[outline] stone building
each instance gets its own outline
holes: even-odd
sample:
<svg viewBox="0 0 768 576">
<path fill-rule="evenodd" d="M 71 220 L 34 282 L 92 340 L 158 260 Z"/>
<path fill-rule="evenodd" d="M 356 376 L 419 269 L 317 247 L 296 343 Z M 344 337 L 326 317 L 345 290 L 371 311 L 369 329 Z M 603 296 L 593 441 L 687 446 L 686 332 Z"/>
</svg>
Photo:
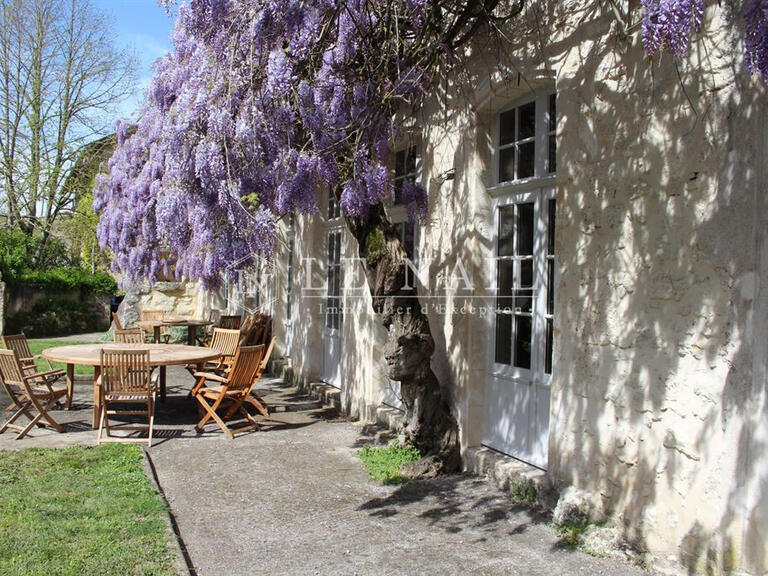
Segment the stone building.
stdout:
<svg viewBox="0 0 768 576">
<path fill-rule="evenodd" d="M 420 272 L 421 292 L 436 344 L 433 365 L 458 419 L 465 467 L 476 470 L 484 454 L 506 454 L 539 470 L 553 489 L 577 491 L 592 519 L 609 519 L 628 540 L 675 570 L 764 573 L 768 570 L 768 386 L 768 203 L 766 199 L 766 89 L 743 70 L 743 34 L 722 8 L 710 6 L 703 29 L 687 60 L 677 63 L 668 55 L 644 57 L 637 22 L 622 23 L 601 2 L 534 2 L 503 36 L 473 45 L 473 61 L 464 75 L 442 81 L 429 106 L 414 117 L 407 135 L 393 145 L 395 182 L 417 178 L 429 192 L 428 220 L 412 226 L 397 198 L 388 209 Z M 325 198 L 320 216 L 295 218 L 282 224 L 271 302 L 280 354 L 289 357 L 295 378 L 304 383 L 321 380 L 340 389 L 343 407 L 354 415 L 373 420 L 383 405 L 398 409 L 398 383 L 387 380 L 383 347 L 388 335 L 375 319 L 353 241 L 334 200 Z"/>
</svg>

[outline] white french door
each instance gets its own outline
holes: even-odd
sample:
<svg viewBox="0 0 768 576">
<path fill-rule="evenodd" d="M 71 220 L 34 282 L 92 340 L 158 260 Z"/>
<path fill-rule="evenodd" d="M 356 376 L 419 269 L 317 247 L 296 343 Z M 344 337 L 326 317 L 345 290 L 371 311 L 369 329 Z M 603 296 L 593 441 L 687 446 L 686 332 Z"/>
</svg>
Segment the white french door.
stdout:
<svg viewBox="0 0 768 576">
<path fill-rule="evenodd" d="M 322 379 L 328 384 L 340 388 L 342 383 L 341 362 L 343 311 L 343 296 L 342 292 L 343 278 L 342 270 L 343 230 L 337 228 L 326 231 L 326 296 L 324 338 L 323 370 Z"/>
<path fill-rule="evenodd" d="M 491 315 L 492 345 L 490 349 L 491 370 L 486 384 L 484 444 L 542 468 L 547 466 L 550 393 L 552 367 L 555 274 L 554 241 L 556 207 L 553 190 L 548 188 L 513 195 L 494 202 L 495 238 L 495 313 Z"/>
</svg>

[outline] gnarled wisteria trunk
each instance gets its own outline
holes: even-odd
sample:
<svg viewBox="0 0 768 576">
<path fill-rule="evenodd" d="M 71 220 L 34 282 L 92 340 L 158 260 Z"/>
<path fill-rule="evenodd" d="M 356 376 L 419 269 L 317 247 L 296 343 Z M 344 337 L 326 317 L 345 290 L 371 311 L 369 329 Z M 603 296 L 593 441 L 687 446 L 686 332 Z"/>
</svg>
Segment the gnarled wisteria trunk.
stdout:
<svg viewBox="0 0 768 576">
<path fill-rule="evenodd" d="M 389 334 L 385 352 L 388 369 L 388 377 L 401 383 L 401 397 L 406 409 L 406 423 L 403 431 L 404 441 L 419 448 L 423 456 L 421 463 L 412 469 L 414 474 L 429 475 L 457 470 L 460 465 L 458 426 L 439 382 L 431 368 L 430 360 L 434 351 L 434 342 L 428 321 L 415 290 L 406 287 L 406 252 L 395 229 L 388 219 L 381 204 L 372 207 L 366 215 L 361 217 L 347 217 L 347 224 L 358 243 L 360 256 L 365 263 L 365 270 L 374 310 Z"/>
</svg>

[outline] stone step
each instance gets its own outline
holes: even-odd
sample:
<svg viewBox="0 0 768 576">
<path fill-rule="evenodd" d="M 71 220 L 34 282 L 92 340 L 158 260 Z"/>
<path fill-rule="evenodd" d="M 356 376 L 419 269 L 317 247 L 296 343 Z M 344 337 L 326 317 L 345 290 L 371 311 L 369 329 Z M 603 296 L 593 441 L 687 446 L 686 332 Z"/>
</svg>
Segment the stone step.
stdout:
<svg viewBox="0 0 768 576">
<path fill-rule="evenodd" d="M 319 382 L 312 382 L 307 385 L 307 391 L 310 397 L 314 398 L 322 402 L 324 405 L 332 407 L 340 411 L 341 409 L 341 390 L 325 383 L 317 381 Z"/>
<path fill-rule="evenodd" d="M 557 493 L 553 490 L 547 477 L 546 472 L 516 459 L 483 446 L 475 446 L 467 448 L 466 459 L 466 470 L 478 476 L 485 476 L 488 481 L 504 491 L 513 492 L 521 485 L 533 485 L 536 489 L 536 504 L 549 509 L 553 508 L 557 501 Z"/>
<path fill-rule="evenodd" d="M 391 431 L 396 434 L 405 424 L 405 414 L 403 411 L 384 405 L 380 405 L 376 410 L 376 423 L 381 426 Z"/>
</svg>

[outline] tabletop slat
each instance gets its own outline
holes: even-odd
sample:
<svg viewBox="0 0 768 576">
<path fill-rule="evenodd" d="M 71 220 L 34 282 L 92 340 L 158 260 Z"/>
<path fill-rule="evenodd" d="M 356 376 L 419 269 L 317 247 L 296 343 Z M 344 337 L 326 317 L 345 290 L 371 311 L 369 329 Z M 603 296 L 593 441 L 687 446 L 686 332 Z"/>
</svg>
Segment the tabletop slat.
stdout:
<svg viewBox="0 0 768 576">
<path fill-rule="evenodd" d="M 88 365 L 95 366 L 100 364 L 101 349 L 120 350 L 148 350 L 150 354 L 150 364 L 154 366 L 167 366 L 199 363 L 218 358 L 220 354 L 208 348 L 176 344 L 144 344 L 140 345 L 132 344 L 103 343 L 105 344 L 88 344 L 61 346 L 47 349 L 42 352 L 42 356 L 48 360 L 67 364 Z"/>
</svg>

